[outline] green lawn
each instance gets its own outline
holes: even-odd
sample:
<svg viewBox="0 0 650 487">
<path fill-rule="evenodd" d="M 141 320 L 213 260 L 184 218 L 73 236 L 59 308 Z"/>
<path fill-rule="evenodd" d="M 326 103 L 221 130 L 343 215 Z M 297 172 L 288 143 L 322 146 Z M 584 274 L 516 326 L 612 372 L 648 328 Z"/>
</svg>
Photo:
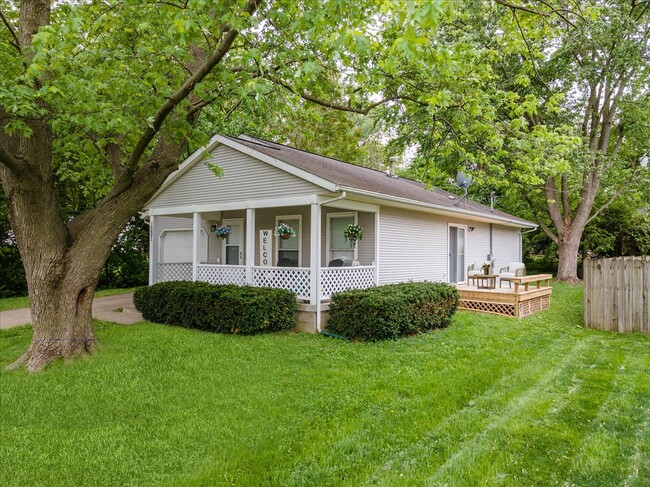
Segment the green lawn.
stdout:
<svg viewBox="0 0 650 487">
<path fill-rule="evenodd" d="M 29 307 L 30 304 L 29 297 L 25 296 L 20 297 L 4 298 L 0 299 L 0 311 L 4 311 Z M 133 292 L 137 287 L 135 288 L 110 289 L 100 290 L 95 293 L 95 297 L 101 297 Z"/>
<path fill-rule="evenodd" d="M 650 336 L 624 336 L 581 329 L 581 289 L 555 285 L 552 309 L 520 321 L 461 312 L 448 329 L 399 341 L 372 344 L 352 343 L 313 335 L 289 334 L 250 337 L 218 335 L 146 323 L 129 327 L 97 322 L 101 345 L 96 357 L 67 364 L 59 363 L 34 376 L 21 371 L 0 374 L 0 485 L 361 485 L 374 485 L 650 486 Z M 17 357 L 29 341 L 29 326 L 0 332 L 0 360 L 4 365 Z"/>
</svg>

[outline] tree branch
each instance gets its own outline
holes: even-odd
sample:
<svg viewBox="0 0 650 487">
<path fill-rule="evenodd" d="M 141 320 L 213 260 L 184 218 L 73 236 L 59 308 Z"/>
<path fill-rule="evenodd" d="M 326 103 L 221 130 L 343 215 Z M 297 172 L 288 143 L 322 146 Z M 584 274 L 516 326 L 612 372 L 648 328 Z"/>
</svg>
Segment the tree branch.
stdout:
<svg viewBox="0 0 650 487">
<path fill-rule="evenodd" d="M 542 229 L 551 239 L 554 243 L 558 244 L 558 237 L 552 231 L 543 221 L 540 217 L 532 199 L 529 194 L 524 192 L 523 196 L 532 212 L 535 219 Z"/>
<path fill-rule="evenodd" d="M 525 7 L 525 6 L 513 4 L 508 2 L 504 0 L 493 0 L 497 3 L 501 5 L 509 8 L 513 10 L 519 10 L 527 12 L 536 15 L 544 16 L 548 16 L 549 15 L 544 13 Z"/>
<path fill-rule="evenodd" d="M 0 9 L 0 18 L 10 33 L 14 40 L 12 43 L 10 40 L 9 44 L 16 48 L 22 55 L 22 51 L 20 45 L 19 39 L 15 31 L 10 24 L 2 11 Z"/>
<path fill-rule="evenodd" d="M 560 211 L 560 208 L 557 196 L 557 188 L 553 177 L 549 176 L 546 181 L 544 188 L 547 208 L 548 208 L 548 212 L 552 222 L 560 234 L 565 227 L 565 223 Z"/>
<path fill-rule="evenodd" d="M 23 176 L 29 172 L 29 168 L 27 164 L 16 157 L 9 152 L 0 144 L 0 164 L 4 165 L 9 171 L 13 173 L 17 176 Z"/>
<path fill-rule="evenodd" d="M 344 111 L 366 115 L 373 109 L 387 102 L 396 100 L 400 98 L 399 96 L 385 98 L 369 105 L 363 108 L 355 108 L 351 106 L 322 100 L 304 91 L 298 93 L 292 86 L 276 76 L 270 74 L 266 74 L 265 77 L 274 83 L 284 88 L 288 91 L 299 96 L 307 101 L 317 104 L 324 107 Z"/>
<path fill-rule="evenodd" d="M 144 154 L 147 148 L 166 120 L 171 113 L 194 89 L 196 84 L 200 83 L 223 58 L 228 52 L 239 32 L 236 30 L 232 30 L 228 25 L 222 28 L 223 37 L 218 47 L 204 63 L 199 68 L 194 75 L 186 79 L 182 86 L 165 101 L 154 116 L 150 125 L 144 132 L 136 144 L 134 149 L 126 165 L 126 170 L 130 172 L 134 171 Z M 248 0 L 242 12 L 252 15 L 263 0 Z"/>
<path fill-rule="evenodd" d="M 572 216 L 569 201 L 569 193 L 567 187 L 567 175 L 562 173 L 561 180 L 561 194 L 563 207 L 564 219 L 567 224 L 571 223 Z"/>
</svg>

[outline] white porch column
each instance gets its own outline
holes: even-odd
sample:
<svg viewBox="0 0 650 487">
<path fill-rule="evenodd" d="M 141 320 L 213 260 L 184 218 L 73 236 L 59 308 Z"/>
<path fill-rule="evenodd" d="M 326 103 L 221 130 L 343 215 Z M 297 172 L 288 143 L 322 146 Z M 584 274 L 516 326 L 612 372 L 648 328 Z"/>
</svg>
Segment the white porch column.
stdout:
<svg viewBox="0 0 650 487">
<path fill-rule="evenodd" d="M 377 287 L 379 284 L 379 262 L 380 240 L 380 218 L 379 207 L 378 205 L 375 214 L 375 235 L 374 264 L 375 268 L 374 272 L 375 284 Z"/>
<path fill-rule="evenodd" d="M 201 214 L 197 212 L 193 212 L 193 244 L 192 248 L 193 250 L 192 254 L 193 258 L 192 263 L 192 280 L 197 282 L 198 276 L 198 267 L 200 251 Z"/>
<path fill-rule="evenodd" d="M 316 306 L 316 325 L 317 331 L 320 331 L 321 318 L 320 293 L 320 279 L 321 257 L 321 206 L 317 203 L 311 203 L 311 210 L 310 246 L 310 270 L 311 274 L 310 303 Z"/>
<path fill-rule="evenodd" d="M 155 284 L 157 265 L 157 255 L 154 248 L 155 230 L 155 216 L 151 215 L 149 218 L 149 244 L 150 248 L 149 253 L 149 285 Z"/>
<path fill-rule="evenodd" d="M 255 208 L 248 208 L 246 211 L 246 220 L 245 243 L 245 253 L 246 275 L 246 281 L 248 285 L 253 285 L 253 271 L 252 267 L 255 263 L 255 241 L 257 237 L 255 233 L 256 222 L 255 221 Z"/>
</svg>

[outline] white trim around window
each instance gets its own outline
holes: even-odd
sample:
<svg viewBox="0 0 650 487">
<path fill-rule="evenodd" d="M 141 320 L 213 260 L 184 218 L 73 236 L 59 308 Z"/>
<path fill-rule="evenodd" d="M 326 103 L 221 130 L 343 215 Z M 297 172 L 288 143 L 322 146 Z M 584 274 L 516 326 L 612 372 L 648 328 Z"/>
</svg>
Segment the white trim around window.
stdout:
<svg viewBox="0 0 650 487">
<path fill-rule="evenodd" d="M 283 221 L 290 220 L 299 220 L 298 227 L 296 233 L 296 237 L 298 240 L 298 267 L 303 267 L 303 221 L 302 214 L 296 214 L 292 215 L 276 215 L 275 222 L 275 228 Z M 279 260 L 279 252 L 282 250 L 292 250 L 290 249 L 281 249 L 280 246 L 281 238 L 275 235 L 274 256 L 276 267 Z"/>
<path fill-rule="evenodd" d="M 459 229 L 463 229 L 463 262 L 460 266 L 463 278 L 452 284 L 467 284 L 467 259 L 468 237 L 468 225 L 464 224 L 452 223 L 448 223 L 447 242 L 447 269 L 448 277 L 447 281 L 451 283 L 450 265 L 451 265 L 450 230 L 453 227 Z M 459 266 L 457 261 L 457 271 Z"/>
<path fill-rule="evenodd" d="M 332 260 L 331 255 L 331 220 L 335 218 L 345 218 L 354 217 L 354 224 L 358 224 L 358 212 L 354 211 L 355 212 L 333 212 L 327 213 L 326 234 L 326 258 L 325 267 Z M 358 260 L 358 241 L 353 249 L 348 249 L 353 251 L 353 260 Z M 343 249 L 333 249 L 336 250 L 345 250 Z"/>
</svg>

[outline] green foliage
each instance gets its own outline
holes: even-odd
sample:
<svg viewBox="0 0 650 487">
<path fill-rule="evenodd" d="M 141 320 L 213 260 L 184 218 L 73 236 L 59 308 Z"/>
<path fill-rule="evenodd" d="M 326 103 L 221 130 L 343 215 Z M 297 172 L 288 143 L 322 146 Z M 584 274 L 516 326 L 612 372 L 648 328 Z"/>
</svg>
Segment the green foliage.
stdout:
<svg viewBox="0 0 650 487">
<path fill-rule="evenodd" d="M 291 329 L 296 325 L 296 315 L 297 307 L 295 293 L 282 289 L 264 288 L 230 285 L 215 285 L 199 282 L 180 282 L 161 283 L 138 289 L 134 294 L 134 304 L 147 320 L 178 326 L 222 333 L 246 334 L 247 335 Z"/>
<path fill-rule="evenodd" d="M 640 211 L 634 208 L 638 205 L 630 204 L 624 200 L 617 204 L 614 204 L 597 216 L 585 230 L 583 241 L 583 248 L 592 255 L 602 257 L 645 255 L 650 254 L 650 214 L 646 211 Z"/>
<path fill-rule="evenodd" d="M 141 218 L 134 217 L 121 233 L 111 251 L 100 276 L 98 288 L 125 288 L 143 286 L 148 283 L 149 260 L 149 227 Z"/>
<path fill-rule="evenodd" d="M 16 296 L 21 296 L 27 294 L 27 284 L 20 254 L 15 241 L 13 232 L 10 227 L 7 216 L 7 206 L 4 191 L 0 187 L 0 291 L 0 298 Z"/>
<path fill-rule="evenodd" d="M 335 293 L 332 297 L 328 326 L 328 330 L 350 338 L 374 341 L 375 340 L 395 339 L 402 336 L 425 332 L 435 328 L 440 328 L 448 325 L 458 306 L 459 298 L 455 288 L 446 284 L 422 282 L 410 282 Z"/>
</svg>

